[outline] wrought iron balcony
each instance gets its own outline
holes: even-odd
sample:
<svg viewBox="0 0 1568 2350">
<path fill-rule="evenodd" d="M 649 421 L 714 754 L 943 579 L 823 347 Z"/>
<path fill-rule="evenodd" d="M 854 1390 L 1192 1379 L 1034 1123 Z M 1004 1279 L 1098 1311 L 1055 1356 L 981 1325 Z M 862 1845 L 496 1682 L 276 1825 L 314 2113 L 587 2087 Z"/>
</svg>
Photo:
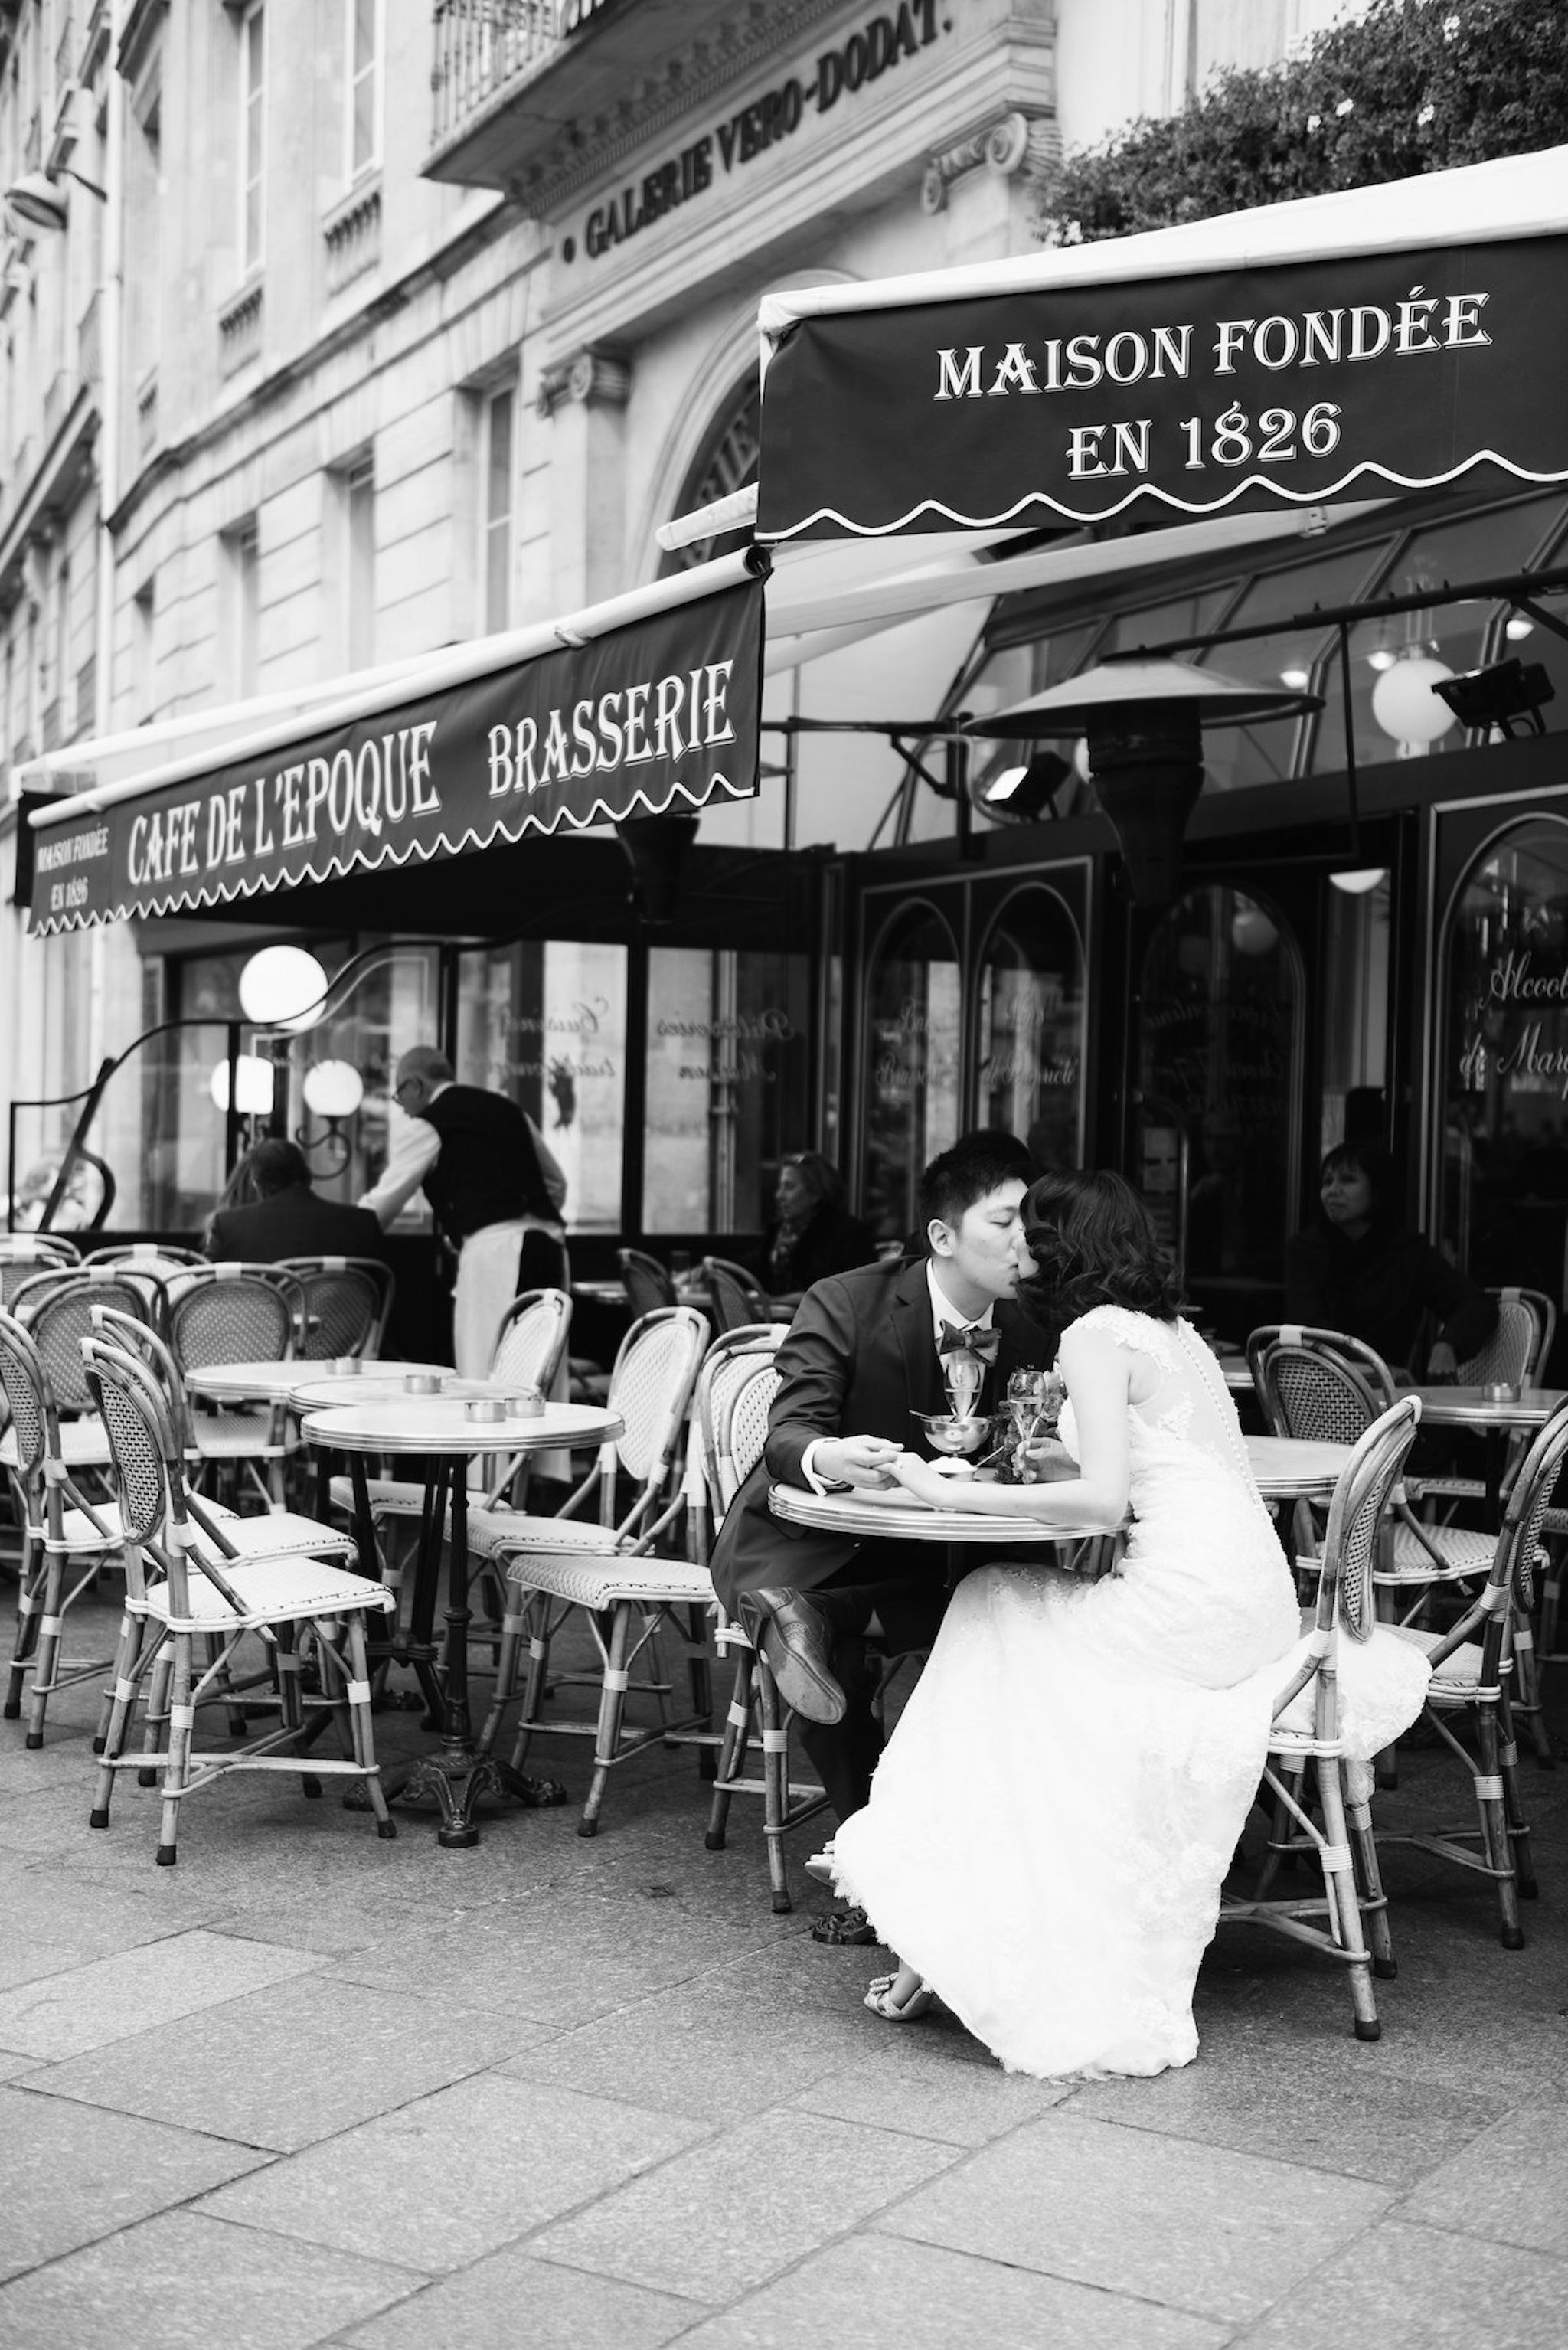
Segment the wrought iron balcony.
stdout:
<svg viewBox="0 0 1568 2350">
<path fill-rule="evenodd" d="M 434 100 L 433 141 L 438 148 L 462 130 L 503 91 L 531 79 L 551 61 L 560 45 L 553 0 L 435 0 L 435 54 L 431 78 Z"/>
</svg>

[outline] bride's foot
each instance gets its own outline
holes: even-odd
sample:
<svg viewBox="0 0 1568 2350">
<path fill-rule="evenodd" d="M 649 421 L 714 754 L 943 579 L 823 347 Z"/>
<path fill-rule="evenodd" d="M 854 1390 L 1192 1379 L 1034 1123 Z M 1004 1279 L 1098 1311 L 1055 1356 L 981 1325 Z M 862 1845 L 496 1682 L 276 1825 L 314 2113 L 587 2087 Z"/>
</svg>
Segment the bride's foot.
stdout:
<svg viewBox="0 0 1568 2350">
<path fill-rule="evenodd" d="M 868 1988 L 863 2004 L 888 2020 L 898 2022 L 914 2021 L 926 2014 L 933 2004 L 936 1994 L 923 1983 L 915 1970 L 908 1967 L 900 1967 L 897 1973 L 874 1979 Z"/>
</svg>

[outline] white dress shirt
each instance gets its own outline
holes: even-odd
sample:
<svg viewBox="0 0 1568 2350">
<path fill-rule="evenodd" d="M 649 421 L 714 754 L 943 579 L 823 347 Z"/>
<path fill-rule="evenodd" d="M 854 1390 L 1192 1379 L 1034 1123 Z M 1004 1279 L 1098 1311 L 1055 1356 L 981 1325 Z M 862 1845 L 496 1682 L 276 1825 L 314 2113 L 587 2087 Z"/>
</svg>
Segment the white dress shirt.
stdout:
<svg viewBox="0 0 1568 2350">
<path fill-rule="evenodd" d="M 421 1117 L 400 1114 L 393 1123 L 387 1166 L 378 1182 L 358 1200 L 358 1204 L 372 1211 L 385 1229 L 416 1193 L 441 1154 L 441 1138 L 436 1128 Z M 566 1195 L 566 1180 L 535 1121 L 524 1114 L 535 1146 L 545 1191 L 557 1212 L 563 1210 Z M 431 1088 L 432 1101 L 454 1081 L 448 1080 Z"/>
<path fill-rule="evenodd" d="M 932 1323 L 932 1341 L 940 1363 L 941 1336 L 947 1325 L 989 1330 L 993 1326 L 994 1303 L 988 1303 L 983 1311 L 971 1320 L 952 1305 L 940 1286 L 935 1257 L 928 1257 L 926 1267 Z M 833 1440 L 822 1436 L 812 1440 L 802 1454 L 801 1471 L 811 1490 L 821 1495 L 843 1488 L 830 1485 L 815 1474 L 813 1459 L 821 1444 Z"/>
</svg>

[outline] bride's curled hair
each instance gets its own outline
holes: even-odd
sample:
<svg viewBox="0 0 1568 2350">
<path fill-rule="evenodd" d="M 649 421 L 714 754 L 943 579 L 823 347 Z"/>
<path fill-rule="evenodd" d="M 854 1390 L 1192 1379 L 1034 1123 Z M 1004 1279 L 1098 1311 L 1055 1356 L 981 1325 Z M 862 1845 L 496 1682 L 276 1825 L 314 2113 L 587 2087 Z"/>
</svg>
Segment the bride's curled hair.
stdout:
<svg viewBox="0 0 1568 2350">
<path fill-rule="evenodd" d="M 1035 1274 L 1023 1288 L 1063 1326 L 1098 1305 L 1112 1304 L 1168 1321 L 1179 1310 L 1181 1285 L 1176 1265 L 1159 1240 L 1144 1201 L 1121 1176 L 1103 1170 L 1051 1173 L 1032 1185 L 1022 1206 L 1025 1243 L 1034 1261 Z"/>
</svg>

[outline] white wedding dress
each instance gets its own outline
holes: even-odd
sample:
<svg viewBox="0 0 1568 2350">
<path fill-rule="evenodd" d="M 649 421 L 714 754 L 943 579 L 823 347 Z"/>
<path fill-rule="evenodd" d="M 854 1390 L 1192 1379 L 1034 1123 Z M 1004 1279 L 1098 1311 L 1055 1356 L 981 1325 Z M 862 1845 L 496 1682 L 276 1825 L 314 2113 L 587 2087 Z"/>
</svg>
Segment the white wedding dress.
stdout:
<svg viewBox="0 0 1568 2350">
<path fill-rule="evenodd" d="M 1249 1468 L 1233 1404 L 1212 1357 L 1191 1327 L 1105 1305 L 1080 1321 L 1154 1362 L 1159 1385 L 1130 1415 L 1130 1503 L 1135 1521 L 1117 1573 L 1091 1583 L 1046 1565 L 994 1565 L 968 1575 L 956 1591 L 928 1664 L 877 1768 L 868 1805 L 838 1827 L 834 1846 L 836 1890 L 865 1907 L 883 1942 L 917 1970 L 1008 2069 L 1044 2076 L 1154 2074 L 1191 2062 L 1199 2045 L 1190 2005 L 1199 1959 L 1215 1929 L 1221 1885 L 1263 1770 L 1272 1703 L 1301 1646 L 1293 1579 Z M 1345 1688 L 1358 1751 L 1375 1752 L 1419 1711 L 1425 1659 L 1392 1642 L 1410 1662 L 1391 1690 Z M 1061 1439 L 1075 1453 L 1071 1401 L 1063 1409 Z"/>
</svg>

